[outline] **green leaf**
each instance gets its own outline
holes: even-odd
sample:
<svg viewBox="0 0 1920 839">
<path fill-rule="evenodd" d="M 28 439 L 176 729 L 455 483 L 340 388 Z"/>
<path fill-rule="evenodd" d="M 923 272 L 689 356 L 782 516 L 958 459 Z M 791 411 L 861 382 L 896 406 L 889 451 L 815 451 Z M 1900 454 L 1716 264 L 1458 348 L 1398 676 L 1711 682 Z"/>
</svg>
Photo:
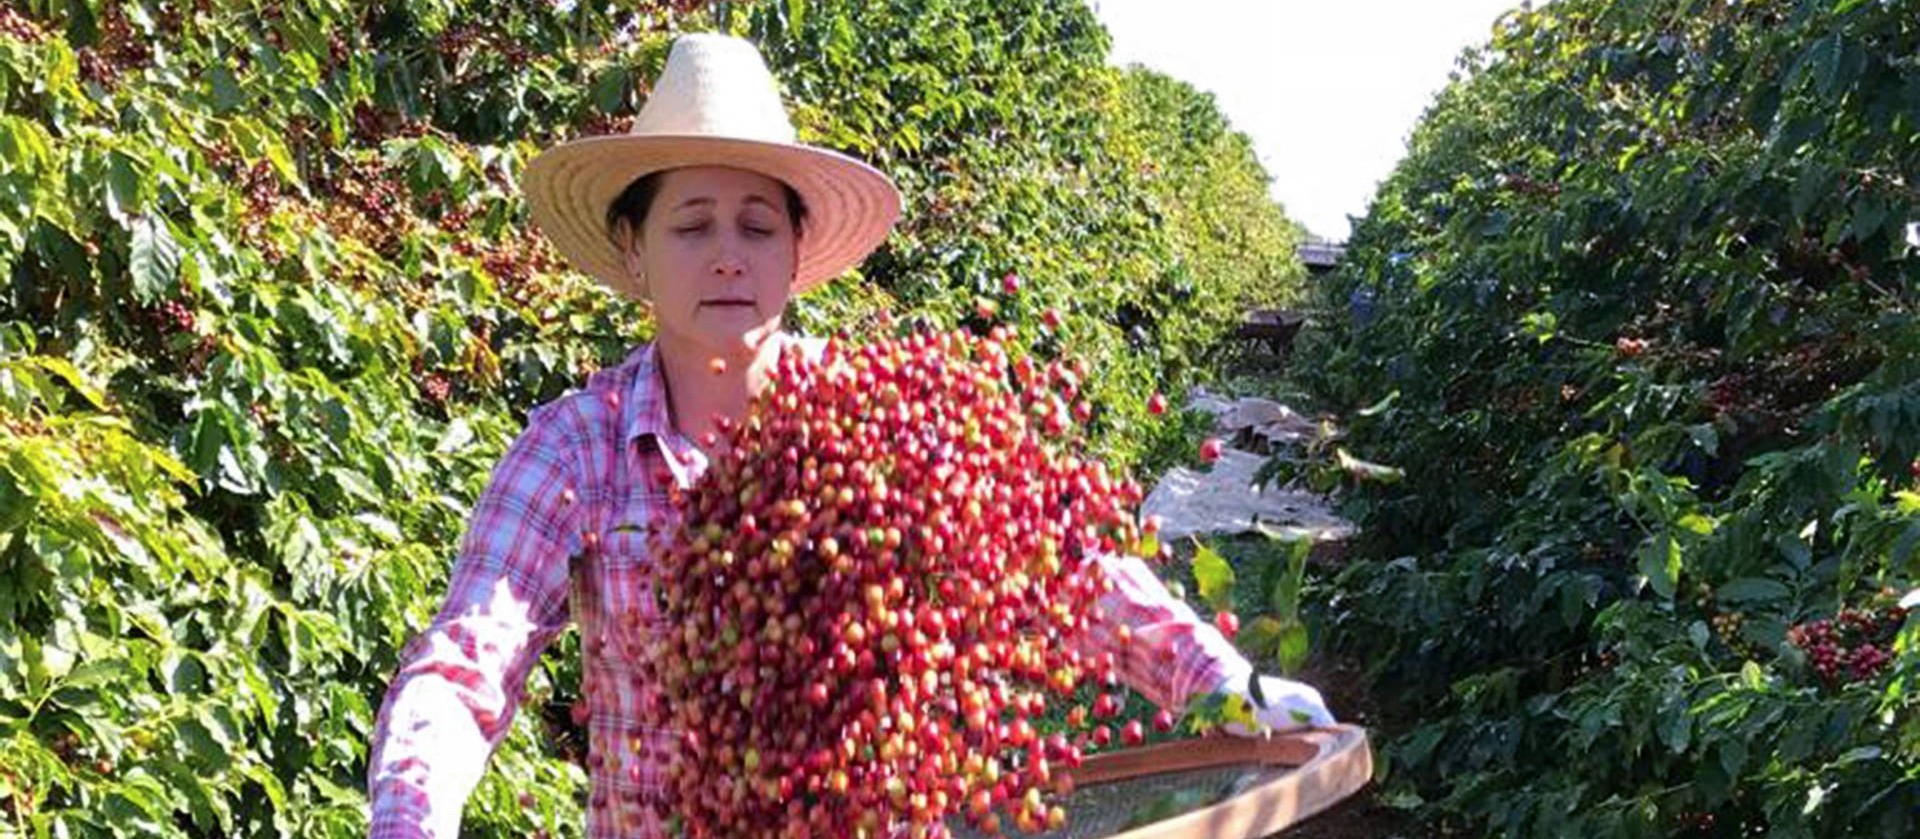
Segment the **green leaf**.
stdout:
<svg viewBox="0 0 1920 839">
<path fill-rule="evenodd" d="M 1520 332 L 1524 335 L 1535 338 L 1539 343 L 1544 344 L 1552 340 L 1558 332 L 1558 317 L 1553 311 L 1533 311 L 1524 314 L 1521 319 Z"/>
<path fill-rule="evenodd" d="M 1676 524 L 1682 530 L 1699 535 L 1709 535 L 1716 529 L 1717 523 L 1711 518 L 1696 512 L 1690 512 L 1680 517 Z"/>
<path fill-rule="evenodd" d="M 1275 583 L 1269 594 L 1269 604 L 1273 614 L 1283 619 L 1293 619 L 1298 617 L 1300 598 L 1305 581 L 1307 562 L 1313 548 L 1313 541 L 1308 538 L 1295 538 L 1286 541 L 1287 547 L 1286 567 Z"/>
<path fill-rule="evenodd" d="M 214 113 L 219 114 L 228 114 L 243 104 L 243 95 L 233 73 L 225 64 L 216 62 L 208 71 L 208 82 L 210 86 Z"/>
<path fill-rule="evenodd" d="M 1746 761 L 1748 752 L 1746 744 L 1737 739 L 1721 740 L 1718 755 L 1719 763 L 1729 777 L 1738 779 Z"/>
<path fill-rule="evenodd" d="M 1682 703 L 1668 702 L 1662 706 L 1658 723 L 1658 736 L 1672 754 L 1679 754 L 1685 751 L 1691 741 L 1692 729 L 1692 720 Z"/>
<path fill-rule="evenodd" d="M 6 161 L 9 166 L 32 172 L 45 168 L 52 158 L 51 139 L 45 128 L 37 122 L 23 117 L 7 115 L 0 117 L 0 158 Z"/>
<path fill-rule="evenodd" d="M 1896 510 L 1903 516 L 1911 516 L 1920 513 L 1920 493 L 1912 490 L 1901 490 L 1895 493 Z"/>
<path fill-rule="evenodd" d="M 1910 575 L 1914 572 L 1909 563 L 1910 559 L 1920 554 L 1916 549 L 1920 547 L 1920 520 L 1910 522 L 1895 540 L 1888 554 L 1888 566 Z M 1899 505 L 1902 509 L 1902 515 L 1915 515 L 1914 511 L 1905 509 L 1909 500 L 1916 506 L 1920 506 L 1920 494 L 1905 492 L 1901 494 L 1911 498 L 1901 500 Z"/>
<path fill-rule="evenodd" d="M 1276 655 L 1277 664 L 1283 675 L 1293 676 L 1304 666 L 1310 654 L 1310 637 L 1306 626 L 1303 622 L 1297 620 L 1283 620 Z"/>
<path fill-rule="evenodd" d="M 1355 458 L 1344 448 L 1336 448 L 1336 460 L 1339 468 L 1361 481 L 1372 481 L 1390 484 L 1399 482 L 1406 476 L 1403 469 L 1373 463 Z"/>
<path fill-rule="evenodd" d="M 1647 540 L 1638 552 L 1639 556 L 1638 572 L 1647 579 L 1659 597 L 1670 599 L 1674 596 L 1682 566 L 1679 542 L 1670 536 L 1662 536 Z"/>
<path fill-rule="evenodd" d="M 284 183 L 293 184 L 299 182 L 299 170 L 285 145 L 273 137 L 264 137 L 261 142 L 261 151 L 271 164 Z"/>
<path fill-rule="evenodd" d="M 1791 197 L 1791 205 L 1794 216 L 1799 217 L 1807 216 L 1817 202 L 1828 196 L 1834 181 L 1834 175 L 1831 169 L 1823 164 L 1813 163 L 1805 166 L 1796 180 Z"/>
<path fill-rule="evenodd" d="M 397 525 L 386 517 L 371 512 L 358 514 L 354 518 L 371 532 L 390 545 L 397 545 L 404 541 L 402 533 Z"/>
<path fill-rule="evenodd" d="M 130 229 L 132 236 L 129 268 L 131 273 L 135 295 L 141 302 L 150 304 L 171 294 L 177 280 L 181 260 L 180 249 L 164 219 L 151 215 L 143 215 L 133 219 Z"/>
<path fill-rule="evenodd" d="M 55 376 L 65 383 L 90 404 L 95 410 L 106 411 L 105 397 L 100 390 L 91 386 L 82 376 L 77 368 L 69 361 L 63 358 L 40 356 L 34 356 L 26 360 L 28 364 Z"/>
<path fill-rule="evenodd" d="M 123 658 L 88 660 L 77 665 L 60 683 L 63 688 L 78 690 L 88 690 L 102 687 L 123 679 L 130 673 L 127 663 Z"/>
<path fill-rule="evenodd" d="M 1401 394 L 1400 389 L 1394 389 L 1386 396 L 1375 403 L 1364 408 L 1357 412 L 1357 417 L 1368 418 L 1382 414 L 1394 405 L 1398 400 Z"/>
<path fill-rule="evenodd" d="M 377 486 L 358 471 L 342 467 L 329 470 L 329 474 L 339 486 L 344 494 L 358 501 L 377 506 L 382 503 L 382 496 Z"/>
<path fill-rule="evenodd" d="M 1791 592 L 1786 585 L 1776 580 L 1754 577 L 1746 577 L 1730 581 L 1717 587 L 1714 592 L 1717 599 L 1727 603 L 1779 602 L 1789 598 Z"/>
<path fill-rule="evenodd" d="M 1260 658 L 1277 656 L 1283 627 L 1280 619 L 1270 615 L 1262 615 L 1242 627 L 1236 641 L 1237 646 L 1247 651 L 1250 657 Z"/>
<path fill-rule="evenodd" d="M 1842 45 L 1839 33 L 1834 33 L 1814 41 L 1797 57 L 1789 76 L 1797 82 L 1810 78 L 1814 81 L 1817 90 L 1824 92 L 1833 83 L 1839 69 Z"/>
<path fill-rule="evenodd" d="M 145 179 L 131 156 L 117 150 L 109 153 L 106 177 L 106 207 L 109 217 L 124 225 L 147 209 Z"/>
<path fill-rule="evenodd" d="M 1869 239 L 1883 227 L 1889 216 L 1889 205 L 1884 197 L 1877 195 L 1870 195 L 1854 203 L 1850 227 L 1851 238 L 1862 241 Z"/>
<path fill-rule="evenodd" d="M 1196 540 L 1197 551 L 1192 565 L 1201 600 L 1216 611 L 1232 609 L 1232 596 L 1235 577 L 1232 567 L 1226 560 L 1208 546 Z"/>
<path fill-rule="evenodd" d="M 1150 533 L 1142 536 L 1137 546 L 1136 553 L 1139 557 L 1146 559 L 1153 559 L 1159 556 L 1161 545 L 1157 534 Z"/>
<path fill-rule="evenodd" d="M 1719 444 L 1719 438 L 1717 430 L 1709 422 L 1688 426 L 1688 434 L 1695 445 L 1706 455 L 1711 456 L 1718 454 Z"/>
<path fill-rule="evenodd" d="M 593 90 L 594 104 L 601 113 L 610 114 L 617 113 L 622 109 L 631 85 L 631 76 L 629 68 L 623 64 L 616 64 L 609 67 L 596 80 Z"/>
</svg>

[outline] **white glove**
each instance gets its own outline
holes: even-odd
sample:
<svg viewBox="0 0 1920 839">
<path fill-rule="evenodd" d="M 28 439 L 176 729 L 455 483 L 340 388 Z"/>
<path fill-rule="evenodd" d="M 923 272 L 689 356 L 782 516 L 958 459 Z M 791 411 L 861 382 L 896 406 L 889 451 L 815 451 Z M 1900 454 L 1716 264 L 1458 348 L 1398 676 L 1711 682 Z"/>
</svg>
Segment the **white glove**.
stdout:
<svg viewBox="0 0 1920 839">
<path fill-rule="evenodd" d="M 1251 695 L 1248 677 L 1240 675 L 1223 684 L 1221 689 L 1225 692 L 1245 699 L 1253 711 L 1256 720 L 1274 732 L 1334 724 L 1335 720 L 1317 689 L 1304 683 L 1272 676 L 1259 676 L 1261 698 L 1265 700 L 1265 707 Z M 1263 732 L 1251 729 L 1239 722 L 1228 722 L 1221 729 L 1235 736 L 1260 736 Z"/>
</svg>

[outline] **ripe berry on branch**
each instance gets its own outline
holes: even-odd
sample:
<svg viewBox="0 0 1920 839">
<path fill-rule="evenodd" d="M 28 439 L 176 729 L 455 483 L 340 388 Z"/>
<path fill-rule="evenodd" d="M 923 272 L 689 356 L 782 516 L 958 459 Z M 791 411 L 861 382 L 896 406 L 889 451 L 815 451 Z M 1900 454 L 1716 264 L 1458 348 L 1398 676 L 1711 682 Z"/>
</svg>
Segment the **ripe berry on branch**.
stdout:
<svg viewBox="0 0 1920 839">
<path fill-rule="evenodd" d="M 431 405 L 444 405 L 451 396 L 451 383 L 445 375 L 440 373 L 432 373 L 422 381 L 422 395 Z"/>
</svg>

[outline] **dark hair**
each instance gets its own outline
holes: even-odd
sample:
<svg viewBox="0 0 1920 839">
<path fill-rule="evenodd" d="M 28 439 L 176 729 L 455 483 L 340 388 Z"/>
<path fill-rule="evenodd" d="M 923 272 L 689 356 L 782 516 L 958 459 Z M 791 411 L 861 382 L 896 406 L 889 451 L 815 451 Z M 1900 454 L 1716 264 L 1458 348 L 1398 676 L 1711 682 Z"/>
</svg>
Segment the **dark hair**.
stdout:
<svg viewBox="0 0 1920 839">
<path fill-rule="evenodd" d="M 609 238 L 614 238 L 619 222 L 626 221 L 637 231 L 642 227 L 667 173 L 673 170 L 663 170 L 644 175 L 636 179 L 617 197 L 609 205 L 606 216 L 606 230 Z M 785 196 L 786 209 L 797 239 L 807 216 L 807 208 L 798 193 L 783 181 L 779 181 Z M 616 248 L 623 244 L 615 241 Z"/>
</svg>

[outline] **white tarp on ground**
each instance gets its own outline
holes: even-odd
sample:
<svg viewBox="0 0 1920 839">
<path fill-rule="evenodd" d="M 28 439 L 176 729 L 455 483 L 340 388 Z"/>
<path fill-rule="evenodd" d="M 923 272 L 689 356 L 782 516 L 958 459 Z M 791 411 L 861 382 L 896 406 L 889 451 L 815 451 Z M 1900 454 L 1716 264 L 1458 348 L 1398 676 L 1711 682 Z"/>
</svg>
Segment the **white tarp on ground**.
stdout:
<svg viewBox="0 0 1920 839">
<path fill-rule="evenodd" d="M 1270 400 L 1251 397 L 1229 400 L 1211 394 L 1202 389 L 1196 389 L 1189 399 L 1189 407 L 1215 415 L 1217 431 L 1226 437 L 1250 428 L 1254 434 L 1264 437 L 1276 446 L 1294 444 L 1313 437 L 1319 430 L 1315 420 L 1302 416 L 1286 405 Z"/>
<path fill-rule="evenodd" d="M 1334 514 L 1324 497 L 1313 493 L 1272 488 L 1263 490 L 1253 485 L 1253 476 L 1265 460 L 1264 456 L 1228 448 L 1207 473 L 1185 468 L 1175 468 L 1164 475 L 1143 503 L 1143 514 L 1161 516 L 1163 541 L 1183 539 L 1192 534 L 1236 534 L 1253 530 L 1256 517 L 1265 529 L 1290 536 L 1306 536 L 1318 541 L 1341 541 L 1352 533 L 1353 525 Z"/>
</svg>

